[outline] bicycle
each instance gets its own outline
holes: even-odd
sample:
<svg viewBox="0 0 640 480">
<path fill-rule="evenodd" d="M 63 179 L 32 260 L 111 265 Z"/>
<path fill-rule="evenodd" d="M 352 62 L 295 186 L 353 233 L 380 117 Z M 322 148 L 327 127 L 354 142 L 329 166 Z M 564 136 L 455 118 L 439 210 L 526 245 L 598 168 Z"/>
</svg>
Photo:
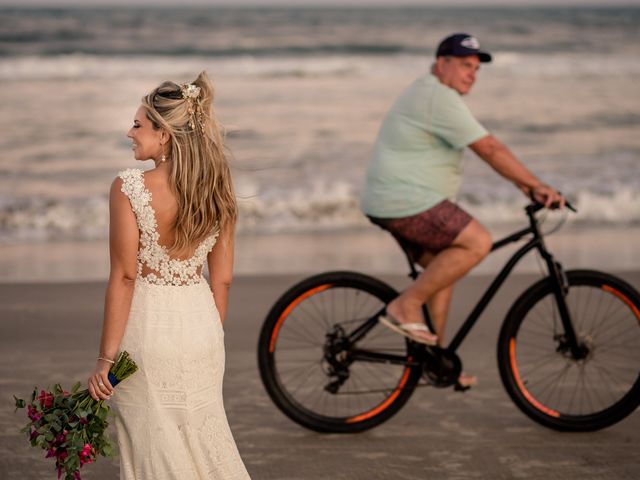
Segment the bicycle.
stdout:
<svg viewBox="0 0 640 480">
<path fill-rule="evenodd" d="M 446 348 L 424 346 L 407 339 L 378 324 L 378 317 L 398 292 L 380 280 L 360 273 L 347 271 L 328 272 L 310 277 L 293 286 L 276 301 L 265 319 L 259 339 L 258 358 L 261 378 L 269 395 L 277 407 L 294 422 L 318 432 L 347 433 L 361 432 L 381 424 L 400 410 L 418 386 L 451 387 L 462 390 L 457 380 L 463 367 L 456 351 L 517 263 L 531 250 L 538 250 L 549 274 L 527 288 L 509 309 L 499 333 L 497 355 L 500 376 L 508 395 L 524 414 L 543 426 L 562 431 L 593 431 L 612 425 L 632 413 L 640 402 L 640 294 L 625 281 L 609 274 L 592 270 L 564 270 L 546 247 L 536 214 L 544 206 L 533 203 L 524 208 L 530 225 L 494 243 L 492 251 L 527 237 L 529 241 L 514 253 L 481 297 Z M 409 255 L 405 251 L 413 279 L 419 274 Z M 427 308 L 423 306 L 425 321 L 433 331 Z"/>
</svg>

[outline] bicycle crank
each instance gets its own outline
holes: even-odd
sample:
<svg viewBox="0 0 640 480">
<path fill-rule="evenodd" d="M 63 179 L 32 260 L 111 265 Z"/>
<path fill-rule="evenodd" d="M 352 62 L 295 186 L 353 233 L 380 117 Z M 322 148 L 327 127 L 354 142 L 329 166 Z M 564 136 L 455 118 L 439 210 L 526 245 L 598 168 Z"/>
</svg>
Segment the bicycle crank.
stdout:
<svg viewBox="0 0 640 480">
<path fill-rule="evenodd" d="M 438 388 L 444 388 L 455 385 L 458 390 L 457 382 L 462 369 L 462 364 L 460 359 L 455 352 L 435 347 L 425 347 L 425 358 L 423 362 L 423 375 L 430 384 Z"/>
</svg>

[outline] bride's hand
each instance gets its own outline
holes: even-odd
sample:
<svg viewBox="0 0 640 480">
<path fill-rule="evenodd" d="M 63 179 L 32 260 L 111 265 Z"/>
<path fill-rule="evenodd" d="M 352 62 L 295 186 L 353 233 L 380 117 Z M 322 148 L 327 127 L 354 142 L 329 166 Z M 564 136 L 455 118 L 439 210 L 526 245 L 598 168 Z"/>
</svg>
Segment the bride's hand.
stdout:
<svg viewBox="0 0 640 480">
<path fill-rule="evenodd" d="M 113 387 L 109 381 L 108 375 L 111 365 L 103 360 L 98 360 L 94 372 L 89 378 L 87 382 L 89 392 L 92 398 L 97 401 L 100 400 L 107 400 L 113 395 Z"/>
</svg>

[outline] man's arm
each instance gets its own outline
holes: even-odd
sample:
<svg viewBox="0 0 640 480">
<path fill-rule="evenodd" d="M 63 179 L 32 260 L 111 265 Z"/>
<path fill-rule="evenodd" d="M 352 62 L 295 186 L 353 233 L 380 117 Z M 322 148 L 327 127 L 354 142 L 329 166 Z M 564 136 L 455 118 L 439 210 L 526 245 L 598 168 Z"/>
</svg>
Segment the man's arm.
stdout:
<svg viewBox="0 0 640 480">
<path fill-rule="evenodd" d="M 532 195 L 538 201 L 548 207 L 557 202 L 563 207 L 565 202 L 564 198 L 553 188 L 543 183 L 520 162 L 517 159 L 513 153 L 493 135 L 488 135 L 469 145 L 472 150 L 502 176 L 510 180 L 528 196 Z"/>
</svg>

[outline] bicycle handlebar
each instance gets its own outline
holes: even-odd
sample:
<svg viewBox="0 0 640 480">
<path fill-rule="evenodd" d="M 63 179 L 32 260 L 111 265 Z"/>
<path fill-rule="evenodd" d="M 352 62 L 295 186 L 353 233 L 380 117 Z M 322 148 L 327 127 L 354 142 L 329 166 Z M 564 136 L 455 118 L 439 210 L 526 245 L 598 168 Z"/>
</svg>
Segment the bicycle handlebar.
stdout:
<svg viewBox="0 0 640 480">
<path fill-rule="evenodd" d="M 547 207 L 543 203 L 538 202 L 533 198 L 531 198 L 532 202 L 526 208 L 532 212 L 530 213 L 534 213 Z M 575 213 L 577 213 L 577 209 L 567 200 L 565 198 L 565 206 L 570 210 Z M 549 209 L 554 210 L 560 208 L 559 202 L 554 202 Z"/>
</svg>

